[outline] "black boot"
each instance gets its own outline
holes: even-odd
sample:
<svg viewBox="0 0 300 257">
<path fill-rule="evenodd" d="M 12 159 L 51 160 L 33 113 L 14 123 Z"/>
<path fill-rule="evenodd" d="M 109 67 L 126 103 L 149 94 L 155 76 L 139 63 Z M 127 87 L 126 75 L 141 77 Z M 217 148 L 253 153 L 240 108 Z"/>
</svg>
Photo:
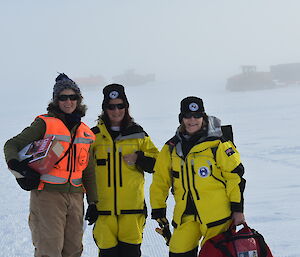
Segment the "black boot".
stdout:
<svg viewBox="0 0 300 257">
<path fill-rule="evenodd" d="M 119 257 L 118 252 L 118 246 L 116 246 L 111 248 L 105 249 L 100 249 L 99 252 L 99 257 Z"/>
<path fill-rule="evenodd" d="M 119 246 L 119 257 L 141 257 L 141 249 L 140 251 L 141 244 L 131 244 L 119 241 L 118 248 Z"/>
</svg>

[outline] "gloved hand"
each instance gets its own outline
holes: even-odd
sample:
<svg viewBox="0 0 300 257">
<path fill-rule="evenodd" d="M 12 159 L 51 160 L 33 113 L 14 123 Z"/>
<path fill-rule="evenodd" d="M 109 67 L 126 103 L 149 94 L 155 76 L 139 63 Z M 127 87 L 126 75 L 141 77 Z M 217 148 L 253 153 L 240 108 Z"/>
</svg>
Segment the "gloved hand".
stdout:
<svg viewBox="0 0 300 257">
<path fill-rule="evenodd" d="M 166 241 L 166 245 L 170 245 L 169 244 L 171 237 L 171 232 L 169 227 L 169 223 L 167 219 L 164 217 L 162 218 L 157 218 L 156 220 L 158 223 L 160 227 L 161 228 L 156 228 L 155 231 L 164 237 L 165 241 Z"/>
<path fill-rule="evenodd" d="M 89 222 L 88 225 L 91 225 L 96 222 L 96 221 L 98 217 L 98 211 L 96 205 L 97 204 L 89 204 L 89 205 L 86 212 L 85 219 L 86 220 Z"/>
<path fill-rule="evenodd" d="M 37 189 L 39 185 L 40 181 L 39 179 L 32 179 L 24 177 L 25 178 L 16 178 L 16 180 L 19 185 L 22 189 L 26 191 L 30 191 L 34 189 Z"/>
<path fill-rule="evenodd" d="M 28 158 L 22 161 L 19 161 L 15 159 L 10 160 L 7 164 L 8 164 L 9 169 L 16 171 L 23 176 L 29 179 L 40 179 L 40 174 L 28 166 L 28 162 L 32 159 L 30 158 Z"/>
<path fill-rule="evenodd" d="M 10 160 L 7 164 L 8 164 L 9 169 L 10 169 L 19 173 L 19 174 L 24 177 L 18 177 L 16 178 L 17 182 L 21 188 L 27 191 L 34 190 L 32 189 L 37 189 L 40 182 L 40 174 L 32 169 L 27 165 L 30 160 L 30 158 L 28 158 L 22 161 L 19 161 L 15 159 Z"/>
</svg>

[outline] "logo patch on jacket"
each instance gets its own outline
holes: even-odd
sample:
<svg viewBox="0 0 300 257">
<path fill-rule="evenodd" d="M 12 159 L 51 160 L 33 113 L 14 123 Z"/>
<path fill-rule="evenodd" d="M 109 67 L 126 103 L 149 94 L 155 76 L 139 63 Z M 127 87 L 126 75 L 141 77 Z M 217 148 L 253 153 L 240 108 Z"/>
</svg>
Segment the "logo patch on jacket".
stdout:
<svg viewBox="0 0 300 257">
<path fill-rule="evenodd" d="M 226 150 L 225 149 L 225 153 L 229 156 L 233 155 L 235 152 L 231 147 L 229 148 Z"/>
<path fill-rule="evenodd" d="M 89 137 L 91 137 L 91 135 L 85 132 L 84 131 L 84 136 Z"/>
<path fill-rule="evenodd" d="M 199 176 L 205 178 L 209 176 L 210 175 L 210 171 L 208 167 L 203 166 L 199 168 L 198 172 Z"/>
</svg>

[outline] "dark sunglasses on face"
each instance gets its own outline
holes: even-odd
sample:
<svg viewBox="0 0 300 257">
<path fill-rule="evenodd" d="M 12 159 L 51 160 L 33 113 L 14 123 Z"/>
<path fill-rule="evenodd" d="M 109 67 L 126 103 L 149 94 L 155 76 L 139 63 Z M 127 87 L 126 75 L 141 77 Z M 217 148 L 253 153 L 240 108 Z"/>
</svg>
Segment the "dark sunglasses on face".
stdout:
<svg viewBox="0 0 300 257">
<path fill-rule="evenodd" d="M 203 117 L 203 113 L 199 112 L 187 112 L 189 113 L 185 113 L 183 114 L 183 118 L 184 118 L 188 119 L 193 117 L 195 118 L 199 118 Z"/>
<path fill-rule="evenodd" d="M 121 104 L 109 104 L 107 105 L 107 109 L 112 110 L 117 109 L 115 108 L 120 109 L 124 109 L 126 107 L 124 103 L 119 103 Z"/>
<path fill-rule="evenodd" d="M 59 95 L 58 98 L 59 101 L 67 101 L 69 99 L 72 101 L 78 100 L 79 98 L 80 97 L 76 94 L 72 94 L 70 95 Z"/>
</svg>

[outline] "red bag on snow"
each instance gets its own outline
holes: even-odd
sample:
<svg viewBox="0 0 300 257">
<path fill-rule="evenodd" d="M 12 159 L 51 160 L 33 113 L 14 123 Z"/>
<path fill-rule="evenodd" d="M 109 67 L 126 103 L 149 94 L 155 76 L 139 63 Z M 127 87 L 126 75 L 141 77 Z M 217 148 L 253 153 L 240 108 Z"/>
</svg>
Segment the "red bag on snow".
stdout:
<svg viewBox="0 0 300 257">
<path fill-rule="evenodd" d="M 205 242 L 200 252 L 198 257 L 273 257 L 273 256 L 268 246 L 265 242 L 263 236 L 255 230 L 251 228 L 245 223 L 243 228 L 236 232 L 236 226 L 231 226 L 227 231 L 212 238 Z"/>
</svg>

